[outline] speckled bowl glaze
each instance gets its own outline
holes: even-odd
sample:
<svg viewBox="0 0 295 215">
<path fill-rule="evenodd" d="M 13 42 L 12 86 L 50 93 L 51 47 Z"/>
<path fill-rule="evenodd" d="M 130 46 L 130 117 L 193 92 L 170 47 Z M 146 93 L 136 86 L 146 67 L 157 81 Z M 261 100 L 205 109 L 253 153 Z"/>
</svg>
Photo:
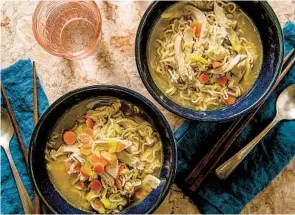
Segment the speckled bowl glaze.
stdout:
<svg viewBox="0 0 295 215">
<path fill-rule="evenodd" d="M 85 214 L 86 212 L 79 209 L 68 203 L 55 189 L 50 179 L 45 164 L 45 149 L 48 138 L 58 121 L 68 113 L 73 110 L 72 108 L 86 101 L 104 96 L 119 98 L 136 105 L 144 111 L 149 117 L 150 122 L 160 134 L 163 145 L 163 166 L 160 172 L 160 178 L 161 182 L 159 186 L 148 195 L 143 201 L 136 205 L 123 210 L 120 214 L 139 214 L 152 213 L 164 199 L 172 185 L 176 169 L 176 143 L 171 129 L 165 118 L 155 106 L 143 96 L 131 90 L 122 87 L 103 85 L 98 85 L 79 89 L 66 94 L 53 103 L 42 116 L 36 126 L 31 139 L 29 151 L 29 167 L 30 173 L 35 189 L 42 200 L 53 213 L 64 214 Z"/>
<path fill-rule="evenodd" d="M 259 31 L 263 46 L 263 61 L 261 70 L 258 79 L 246 95 L 240 98 L 237 102 L 230 106 L 221 109 L 209 111 L 198 111 L 182 107 L 163 94 L 154 82 L 149 71 L 148 64 L 148 58 L 147 54 L 148 46 L 148 41 L 154 25 L 164 11 L 169 7 L 178 2 L 176 1 L 154 1 L 149 7 L 143 16 L 137 32 L 136 43 L 136 61 L 138 70 L 142 80 L 147 89 L 154 98 L 163 106 L 170 111 L 178 115 L 191 120 L 208 121 L 224 121 L 232 119 L 248 112 L 258 105 L 261 100 L 269 93 L 271 88 L 274 84 L 282 68 L 283 50 L 283 34 L 278 20 L 274 12 L 270 6 L 266 1 L 237 1 L 235 2 L 251 19 Z"/>
</svg>

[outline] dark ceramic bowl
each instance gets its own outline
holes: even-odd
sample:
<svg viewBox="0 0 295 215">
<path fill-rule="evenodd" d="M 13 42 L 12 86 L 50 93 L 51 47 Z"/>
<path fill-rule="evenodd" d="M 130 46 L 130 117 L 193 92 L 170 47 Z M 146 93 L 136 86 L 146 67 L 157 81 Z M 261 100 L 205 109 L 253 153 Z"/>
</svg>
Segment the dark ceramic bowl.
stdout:
<svg viewBox="0 0 295 215">
<path fill-rule="evenodd" d="M 115 86 L 99 85 L 79 89 L 68 93 L 60 98 L 51 105 L 42 116 L 36 126 L 31 139 L 29 153 L 29 167 L 30 173 L 35 189 L 42 200 L 53 213 L 66 214 L 83 214 L 88 213 L 69 204 L 55 189 L 50 179 L 46 169 L 45 158 L 45 149 L 48 138 L 55 126 L 66 120 L 65 124 L 72 124 L 79 113 L 81 114 L 86 112 L 85 104 L 93 101 L 104 96 L 119 98 L 136 105 L 144 111 L 149 117 L 150 122 L 160 134 L 163 145 L 163 151 L 164 157 L 163 162 L 163 166 L 160 173 L 160 178 L 161 182 L 159 186 L 148 195 L 144 200 L 134 207 L 127 208 L 120 213 L 123 214 L 140 214 L 151 213 L 156 209 L 166 196 L 173 182 L 176 169 L 176 145 L 171 128 L 166 120 L 159 110 L 149 101 L 141 95 L 131 90 L 121 87 Z"/>
<path fill-rule="evenodd" d="M 283 51 L 283 34 L 278 20 L 274 12 L 270 6 L 266 1 L 237 1 L 235 2 L 251 19 L 259 31 L 263 46 L 263 61 L 261 70 L 258 78 L 254 85 L 245 96 L 241 97 L 237 102 L 230 106 L 221 109 L 210 111 L 198 111 L 182 107 L 164 95 L 154 82 L 149 71 L 148 64 L 148 41 L 154 25 L 164 11 L 178 1 L 154 1 L 149 7 L 143 16 L 137 32 L 136 43 L 136 62 L 139 73 L 144 84 L 152 96 L 163 106 L 170 111 L 178 115 L 188 119 L 204 121 L 225 121 L 239 116 L 248 112 L 258 105 L 261 100 L 266 97 L 277 78 L 282 67 Z"/>
</svg>

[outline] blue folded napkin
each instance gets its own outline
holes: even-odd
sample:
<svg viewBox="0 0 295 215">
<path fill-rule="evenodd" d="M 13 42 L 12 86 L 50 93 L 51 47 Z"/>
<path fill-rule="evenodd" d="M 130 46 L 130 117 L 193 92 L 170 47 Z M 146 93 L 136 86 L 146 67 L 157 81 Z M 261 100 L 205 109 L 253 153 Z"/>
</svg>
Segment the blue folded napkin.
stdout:
<svg viewBox="0 0 295 215">
<path fill-rule="evenodd" d="M 30 59 L 25 60 L 20 60 L 11 66 L 1 70 L 1 81 L 11 105 L 23 139 L 27 149 L 28 149 L 31 136 L 34 127 L 33 112 L 33 80 L 32 63 Z M 1 149 L 1 214 L 22 214 L 24 213 L 18 192 L 6 155 L 3 149 Z M 16 136 L 14 135 L 10 143 L 10 150 L 16 166 L 22 180 L 33 202 L 32 185 L 18 144 Z M 48 105 L 48 102 L 45 94 L 40 84 L 39 80 L 37 80 L 38 84 L 38 106 L 40 116 L 44 112 Z M 1 104 L 5 109 L 3 102 L 1 93 Z"/>
<path fill-rule="evenodd" d="M 253 150 L 231 175 L 227 180 L 219 180 L 213 173 L 204 181 L 199 191 L 191 192 L 188 188 L 184 180 L 200 160 L 213 146 L 229 126 L 232 122 L 222 123 L 211 123 L 189 122 L 178 129 L 175 133 L 177 138 L 186 129 L 186 133 L 178 142 L 178 164 L 176 182 L 181 189 L 197 204 L 199 210 L 203 213 L 213 214 L 217 213 L 232 214 L 239 213 L 249 201 L 269 183 L 289 162 L 295 155 L 295 121 L 283 121 L 274 127 Z M 225 155 L 223 161 L 231 156 L 251 140 L 268 125 L 275 116 L 275 105 L 278 95 L 287 87 L 295 83 L 295 66 L 289 72 L 250 123 L 241 134 L 234 144 Z M 295 45 L 295 25 L 289 21 L 284 27 L 285 47 L 285 56 Z"/>
</svg>

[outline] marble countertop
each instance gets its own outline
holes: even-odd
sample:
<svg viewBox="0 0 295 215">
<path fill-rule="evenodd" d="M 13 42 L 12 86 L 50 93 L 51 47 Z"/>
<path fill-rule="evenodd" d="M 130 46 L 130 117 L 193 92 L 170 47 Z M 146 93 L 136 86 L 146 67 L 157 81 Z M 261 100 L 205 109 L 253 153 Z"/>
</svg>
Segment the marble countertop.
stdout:
<svg viewBox="0 0 295 215">
<path fill-rule="evenodd" d="M 22 58 L 30 58 L 36 62 L 37 70 L 39 77 L 50 102 L 51 103 L 64 94 L 71 90 L 89 85 L 98 84 L 114 84 L 130 88 L 142 94 L 155 103 L 167 118 L 173 128 L 177 128 L 184 120 L 167 111 L 154 101 L 143 85 L 138 74 L 135 63 L 134 52 L 134 47 L 136 31 L 142 15 L 149 4 L 149 1 L 96 1 L 101 11 L 103 24 L 103 30 L 102 40 L 96 54 L 84 60 L 78 61 L 71 61 L 53 56 L 45 52 L 36 42 L 33 36 L 31 26 L 31 17 L 37 1 L 1 1 L 1 69 Z M 244 208 L 242 213 L 295 213 L 295 157 L 277 177 Z M 198 209 L 181 191 L 175 184 L 171 191 L 156 213 L 171 214 L 190 214 L 199 213 Z M 295 21 L 295 0 L 278 0 L 270 2 L 282 25 L 288 20 Z"/>
</svg>

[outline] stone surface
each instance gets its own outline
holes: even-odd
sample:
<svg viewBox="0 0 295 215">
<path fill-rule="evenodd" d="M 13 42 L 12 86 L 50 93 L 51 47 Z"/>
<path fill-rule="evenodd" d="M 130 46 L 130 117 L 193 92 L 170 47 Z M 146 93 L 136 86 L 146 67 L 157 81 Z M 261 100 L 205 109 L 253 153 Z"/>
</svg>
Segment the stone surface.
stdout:
<svg viewBox="0 0 295 215">
<path fill-rule="evenodd" d="M 32 34 L 31 21 L 31 17 L 37 1 L 1 1 L 1 68 L 6 67 L 21 58 L 30 58 L 36 62 L 38 74 L 45 91 L 51 103 L 64 94 L 69 91 L 84 86 L 96 84 L 114 84 L 127 87 L 133 89 L 142 94 L 155 103 L 165 115 L 174 129 L 182 123 L 182 119 L 168 112 L 153 100 L 143 85 L 137 72 L 134 56 L 134 47 L 136 31 L 142 15 L 149 4 L 149 1 L 96 1 L 101 10 L 103 25 L 103 30 L 102 40 L 96 54 L 84 60 L 74 62 L 53 56 L 45 52 L 36 42 Z M 293 159 L 287 167 L 260 193 L 243 209 L 242 213 L 295 213 L 295 159 Z M 188 214 L 199 213 L 197 207 L 174 185 L 171 191 L 164 202 L 155 213 L 173 214 Z M 270 2 L 282 25 L 288 20 L 295 21 L 295 0 L 290 0 L 284 1 L 278 0 Z"/>
</svg>

